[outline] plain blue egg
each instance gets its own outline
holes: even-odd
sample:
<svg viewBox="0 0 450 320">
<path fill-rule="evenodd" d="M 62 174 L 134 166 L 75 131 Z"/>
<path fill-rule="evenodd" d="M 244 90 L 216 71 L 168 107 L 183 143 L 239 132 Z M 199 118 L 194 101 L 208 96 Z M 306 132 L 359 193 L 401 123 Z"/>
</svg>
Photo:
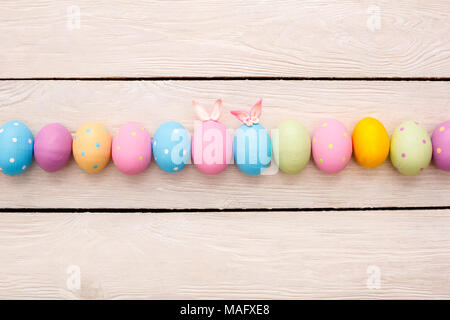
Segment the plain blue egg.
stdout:
<svg viewBox="0 0 450 320">
<path fill-rule="evenodd" d="M 26 125 L 19 121 L 9 121 L 0 127 L 0 171 L 8 175 L 17 175 L 22 173 L 29 168 L 32 162 L 34 141 L 32 133 Z"/>
<path fill-rule="evenodd" d="M 248 126 L 244 124 L 235 132 L 233 144 L 234 154 L 234 161 L 238 168 L 243 172 L 249 175 L 257 175 L 261 174 L 263 170 L 269 166 L 271 162 L 272 150 L 271 139 L 266 129 L 262 126 L 258 124 L 254 124 L 253 126 Z"/>
<path fill-rule="evenodd" d="M 159 167 L 166 172 L 178 172 L 182 170 L 190 160 L 191 140 L 189 132 L 179 123 L 174 121 L 170 121 L 162 124 L 157 130 L 154 136 L 152 145 L 154 158 Z"/>
</svg>

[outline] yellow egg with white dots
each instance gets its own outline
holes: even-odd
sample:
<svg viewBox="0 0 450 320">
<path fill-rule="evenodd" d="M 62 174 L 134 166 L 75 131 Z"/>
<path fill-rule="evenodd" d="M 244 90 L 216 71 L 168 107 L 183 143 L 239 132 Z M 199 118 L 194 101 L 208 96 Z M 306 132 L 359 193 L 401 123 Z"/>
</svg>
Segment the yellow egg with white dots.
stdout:
<svg viewBox="0 0 450 320">
<path fill-rule="evenodd" d="M 102 170 L 109 163 L 111 154 L 111 143 L 112 141 L 111 136 L 102 124 L 97 122 L 89 122 L 80 127 L 73 138 L 73 152 L 74 158 L 77 164 L 88 173 L 96 173 Z"/>
<path fill-rule="evenodd" d="M 389 136 L 385 128 L 381 122 L 371 117 L 367 117 L 358 122 L 358 123 L 354 129 L 352 137 L 354 154 L 357 161 L 361 166 L 368 168 L 375 168 L 381 165 L 385 161 L 389 154 L 390 142 Z"/>
</svg>

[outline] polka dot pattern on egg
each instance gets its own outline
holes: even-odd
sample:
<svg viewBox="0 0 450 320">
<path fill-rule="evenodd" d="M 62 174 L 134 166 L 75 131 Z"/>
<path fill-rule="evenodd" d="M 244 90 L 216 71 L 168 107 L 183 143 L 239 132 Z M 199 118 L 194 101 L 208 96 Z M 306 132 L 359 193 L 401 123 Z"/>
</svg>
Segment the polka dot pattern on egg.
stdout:
<svg viewBox="0 0 450 320">
<path fill-rule="evenodd" d="M 110 135 L 102 123 L 94 122 L 90 122 L 81 126 L 77 131 L 75 135 L 78 138 L 73 140 L 73 156 L 78 165 L 88 173 L 96 173 L 100 171 L 109 163 L 111 152 L 111 146 L 112 140 Z"/>
<path fill-rule="evenodd" d="M 327 173 L 336 173 L 344 169 L 350 160 L 352 153 L 352 141 L 348 129 L 339 121 L 332 119 L 328 119 L 318 125 L 313 134 L 312 141 L 313 141 L 312 150 L 314 160 L 319 169 Z"/>
<path fill-rule="evenodd" d="M 393 166 L 402 174 L 410 176 L 414 176 L 423 172 L 428 166 L 431 160 L 432 154 L 432 145 L 426 129 L 415 121 L 406 121 L 397 127 L 392 135 L 390 149 L 390 156 Z"/>
<path fill-rule="evenodd" d="M 153 153 L 155 161 L 162 170 L 169 173 L 180 172 L 184 168 L 191 158 L 191 138 L 189 132 L 179 123 L 174 121 L 170 121 L 162 124 L 156 131 L 153 138 Z"/>
<path fill-rule="evenodd" d="M 435 164 L 438 168 L 446 171 L 450 171 L 450 121 L 446 121 L 438 125 L 433 132 L 432 136 L 433 154 L 433 159 Z"/>
<path fill-rule="evenodd" d="M 117 133 L 113 138 L 112 153 L 113 162 L 120 171 L 126 174 L 132 175 L 140 173 L 146 170 L 151 160 L 152 154 L 152 140 L 150 135 L 140 123 L 131 122 L 120 127 Z"/>
<path fill-rule="evenodd" d="M 33 145 L 34 139 L 32 133 L 25 124 L 19 121 L 11 121 L 4 124 L 0 127 L 0 167 L 3 174 L 10 175 L 17 175 L 23 173 L 31 165 L 33 156 Z"/>
</svg>

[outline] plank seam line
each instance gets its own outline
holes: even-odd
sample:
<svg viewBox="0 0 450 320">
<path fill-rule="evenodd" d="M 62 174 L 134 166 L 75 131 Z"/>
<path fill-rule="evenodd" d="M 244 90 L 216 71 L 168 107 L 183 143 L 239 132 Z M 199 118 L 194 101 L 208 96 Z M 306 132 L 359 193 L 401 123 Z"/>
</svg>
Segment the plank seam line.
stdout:
<svg viewBox="0 0 450 320">
<path fill-rule="evenodd" d="M 73 208 L 0 208 L 0 213 L 85 213 L 187 213 L 198 212 L 202 213 L 225 212 L 241 212 L 245 213 L 256 212 L 329 212 L 360 211 L 370 211 L 374 212 L 379 211 L 405 211 L 434 210 L 450 210 L 450 206 L 424 206 L 422 207 L 347 207 L 337 208 L 329 207 L 307 208 L 224 208 L 186 208 L 178 209 L 156 208 Z"/>
<path fill-rule="evenodd" d="M 290 81 L 430 81 L 437 82 L 450 81 L 450 77 L 269 77 L 271 76 L 265 77 L 221 77 L 201 77 L 187 76 L 185 77 L 46 77 L 24 78 L 0 78 L 0 81 L 283 81 L 281 80 Z"/>
</svg>

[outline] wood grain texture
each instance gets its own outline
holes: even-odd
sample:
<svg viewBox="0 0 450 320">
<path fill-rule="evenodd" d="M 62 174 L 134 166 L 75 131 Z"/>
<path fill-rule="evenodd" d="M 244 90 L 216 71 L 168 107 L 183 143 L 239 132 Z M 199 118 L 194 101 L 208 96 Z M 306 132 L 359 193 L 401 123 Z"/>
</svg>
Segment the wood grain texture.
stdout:
<svg viewBox="0 0 450 320">
<path fill-rule="evenodd" d="M 194 98 L 209 107 L 217 97 L 223 97 L 225 112 L 222 121 L 230 129 L 237 129 L 240 123 L 227 110 L 238 108 L 249 108 L 260 97 L 264 97 L 262 123 L 268 129 L 275 128 L 281 121 L 292 118 L 303 122 L 310 132 L 325 118 L 338 118 L 351 130 L 358 121 L 366 116 L 372 116 L 382 121 L 390 133 L 400 123 L 413 117 L 419 121 L 431 132 L 437 124 L 450 117 L 450 82 L 278 81 L 165 81 L 161 82 L 141 81 L 128 82 L 118 81 L 10 81 L 0 83 L 0 121 L 21 120 L 28 124 L 35 135 L 47 123 L 61 122 L 73 132 L 84 123 L 90 121 L 101 121 L 113 132 L 127 121 L 140 121 L 153 134 L 163 121 L 178 120 L 192 132 L 196 117 L 190 100 Z M 73 161 L 64 169 L 56 173 L 46 173 L 35 164 L 23 175 L 14 177 L 2 175 L 0 179 L 0 189 L 9 191 L 0 193 L 0 203 L 2 208 L 62 208 L 66 207 L 83 208 L 274 208 L 432 206 L 449 206 L 450 174 L 432 166 L 418 177 L 405 177 L 396 172 L 389 161 L 375 170 L 364 169 L 353 160 L 349 166 L 338 175 L 328 175 L 319 171 L 312 162 L 300 174 L 291 176 L 281 173 L 256 177 L 248 177 L 232 165 L 220 176 L 206 176 L 190 165 L 178 174 L 164 174 L 153 161 L 145 173 L 130 177 L 119 172 L 112 163 L 99 174 L 91 175 L 84 173 Z"/>
<path fill-rule="evenodd" d="M 148 298 L 159 299 L 278 298 L 287 299 L 326 298 L 422 298 L 427 299 L 450 298 L 450 210 L 406 212 L 395 211 L 374 213 L 364 212 L 273 213 L 147 214 L 0 214 L 0 251 L 1 261 L 0 284 L 0 299 L 22 298 L 141 299 Z M 81 285 L 79 290 L 66 284 L 73 274 L 67 273 L 69 266 L 80 267 Z M 374 269 L 379 270 L 380 280 L 378 289 L 367 287 L 367 280 L 372 279 Z"/>
<path fill-rule="evenodd" d="M 172 77 L 195 76 L 205 77 L 230 76 L 319 77 L 448 77 L 450 73 L 450 2 L 446 0 L 380 1 L 339 0 L 279 1 L 252 0 L 148 1 L 105 0 L 101 1 L 79 0 L 75 2 L 67 0 L 20 0 L 0 2 L 0 41 L 2 48 L 0 55 L 0 77 Z"/>
</svg>

